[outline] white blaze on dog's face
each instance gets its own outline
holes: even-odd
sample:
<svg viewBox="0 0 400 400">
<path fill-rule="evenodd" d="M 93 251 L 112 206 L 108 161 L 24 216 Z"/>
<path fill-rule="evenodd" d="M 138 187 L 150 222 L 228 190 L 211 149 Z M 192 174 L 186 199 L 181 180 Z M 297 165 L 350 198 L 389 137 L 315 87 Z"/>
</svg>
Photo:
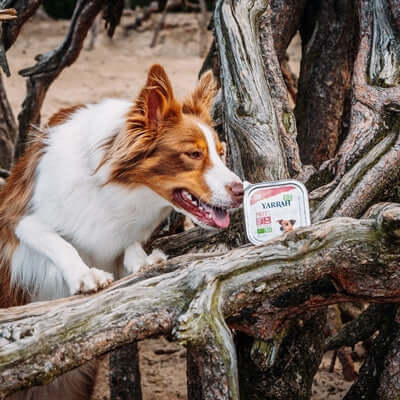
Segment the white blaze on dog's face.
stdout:
<svg viewBox="0 0 400 400">
<path fill-rule="evenodd" d="M 103 162 L 110 162 L 111 172 L 109 181 L 133 188 L 139 184 L 147 186 L 171 203 L 174 208 L 188 216 L 201 225 L 225 229 L 229 224 L 228 209 L 239 206 L 243 197 L 243 187 L 239 178 L 225 166 L 221 158 L 223 148 L 212 126 L 209 111 L 216 91 L 211 72 L 203 76 L 194 92 L 181 104 L 174 97 L 171 85 L 163 68 L 156 64 L 150 70 L 146 84 L 128 115 L 125 130 L 119 133 L 110 144 Z"/>
</svg>

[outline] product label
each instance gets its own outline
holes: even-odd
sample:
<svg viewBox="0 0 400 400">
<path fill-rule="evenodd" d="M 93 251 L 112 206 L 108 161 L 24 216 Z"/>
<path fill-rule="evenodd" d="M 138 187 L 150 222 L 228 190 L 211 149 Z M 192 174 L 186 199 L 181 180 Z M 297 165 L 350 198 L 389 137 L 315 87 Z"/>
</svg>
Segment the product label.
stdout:
<svg viewBox="0 0 400 400">
<path fill-rule="evenodd" d="M 289 184 L 285 186 L 261 188 L 254 189 L 250 194 L 249 200 L 247 204 L 247 229 L 252 238 L 262 242 L 270 239 L 301 226 L 308 225 L 304 213 L 304 204 L 305 198 L 304 194 L 298 187 Z"/>
</svg>

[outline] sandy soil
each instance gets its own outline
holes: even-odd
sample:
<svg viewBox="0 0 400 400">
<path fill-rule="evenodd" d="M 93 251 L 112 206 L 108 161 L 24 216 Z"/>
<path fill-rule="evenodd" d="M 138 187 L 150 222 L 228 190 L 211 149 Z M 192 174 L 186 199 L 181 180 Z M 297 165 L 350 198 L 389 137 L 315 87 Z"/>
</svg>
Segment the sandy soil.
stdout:
<svg viewBox="0 0 400 400">
<path fill-rule="evenodd" d="M 73 65 L 64 70 L 49 90 L 42 109 L 43 122 L 60 108 L 78 103 L 86 103 L 95 102 L 106 97 L 133 99 L 145 82 L 147 70 L 154 63 L 160 63 L 166 68 L 174 87 L 176 95 L 181 98 L 193 89 L 203 60 L 199 55 L 199 36 L 197 21 L 189 15 L 179 14 L 167 16 L 167 22 L 183 24 L 181 27 L 161 32 L 157 46 L 151 50 L 149 46 L 154 32 L 148 29 L 140 33 L 131 31 L 128 36 L 124 36 L 122 28 L 117 30 L 114 40 L 110 40 L 101 32 L 96 41 L 94 51 L 84 50 Z M 36 17 L 32 22 L 25 25 L 20 37 L 7 54 L 12 74 L 5 82 L 11 104 L 16 116 L 19 111 L 25 95 L 25 86 L 24 79 L 18 75 L 18 71 L 35 64 L 34 57 L 38 54 L 54 49 L 62 40 L 68 28 L 68 21 L 54 21 Z M 159 16 L 155 16 L 147 25 L 154 25 Z M 127 24 L 133 18 L 125 17 L 122 24 Z M 85 43 L 86 49 L 89 43 Z"/>
<path fill-rule="evenodd" d="M 161 63 L 169 74 L 177 96 L 181 98 L 187 94 L 194 88 L 201 65 L 198 24 L 194 16 L 178 14 L 168 16 L 167 23 L 181 26 L 161 32 L 159 43 L 154 49 L 148 48 L 152 38 L 152 29 L 141 32 L 132 32 L 127 36 L 123 35 L 123 30 L 119 28 L 112 42 L 101 32 L 92 51 L 83 50 L 77 62 L 65 70 L 51 87 L 42 109 L 42 121 L 46 121 L 59 108 L 76 104 L 94 102 L 106 97 L 134 98 L 145 81 L 147 69 L 154 63 Z M 144 400 L 178 400 L 186 398 L 185 351 L 182 347 L 161 338 L 148 340 L 140 343 L 140 360 Z M 32 66 L 36 55 L 55 48 L 62 40 L 68 28 L 68 21 L 54 21 L 41 17 L 35 17 L 31 22 L 26 24 L 21 35 L 16 43 L 8 53 L 8 58 L 12 74 L 11 78 L 4 80 L 13 110 L 17 116 L 25 94 L 25 82 L 17 73 L 20 69 Z M 340 400 L 350 384 L 343 381 L 338 365 L 332 374 L 328 373 L 329 356 L 326 356 L 313 386 L 313 400 Z M 298 67 L 300 42 L 296 41 L 290 49 L 292 68 L 298 73 Z M 107 379 L 101 378 L 94 400 L 107 400 Z M 159 16 L 155 16 L 145 27 L 150 28 L 157 22 Z M 127 24 L 132 20 L 132 16 L 125 16 L 122 24 Z M 107 357 L 103 362 L 103 369 L 107 372 Z"/>
</svg>

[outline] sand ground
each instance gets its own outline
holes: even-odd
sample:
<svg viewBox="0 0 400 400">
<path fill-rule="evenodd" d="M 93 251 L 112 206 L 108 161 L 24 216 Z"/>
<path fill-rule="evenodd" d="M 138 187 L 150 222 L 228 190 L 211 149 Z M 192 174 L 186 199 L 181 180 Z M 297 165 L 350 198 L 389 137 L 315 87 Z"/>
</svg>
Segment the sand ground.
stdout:
<svg viewBox="0 0 400 400">
<path fill-rule="evenodd" d="M 149 46 L 152 38 L 152 28 L 160 16 L 155 16 L 138 32 L 131 32 L 126 36 L 121 28 L 118 28 L 114 39 L 110 42 L 102 30 L 97 38 L 94 50 L 88 51 L 84 49 L 76 62 L 62 73 L 49 90 L 42 109 L 42 123 L 61 107 L 82 103 L 96 102 L 105 97 L 112 97 L 133 99 L 145 81 L 147 71 L 153 63 L 161 63 L 166 69 L 173 84 L 176 95 L 181 98 L 187 94 L 194 88 L 203 59 L 199 56 L 200 38 L 197 19 L 192 15 L 175 14 L 167 16 L 167 23 L 180 25 L 161 32 L 158 45 L 151 50 Z M 186 399 L 185 354 L 184 348 L 160 338 L 140 342 L 140 360 L 144 400 L 171 400 Z M 17 74 L 20 69 L 34 65 L 34 57 L 38 54 L 54 49 L 62 40 L 68 29 L 68 21 L 54 21 L 44 17 L 37 16 L 25 25 L 19 38 L 8 54 L 8 58 L 12 74 L 5 82 L 9 98 L 13 111 L 17 115 L 25 95 L 25 80 Z M 340 400 L 350 384 L 343 381 L 338 364 L 333 373 L 328 373 L 329 355 L 324 358 L 313 388 L 313 400 Z M 298 72 L 300 53 L 298 40 L 290 50 L 293 71 Z M 102 379 L 93 399 L 100 400 L 107 399 L 107 379 Z M 133 16 L 126 15 L 122 21 L 123 26 L 132 21 Z M 210 42 L 210 37 L 201 39 Z M 104 361 L 103 366 L 108 362 Z"/>
</svg>

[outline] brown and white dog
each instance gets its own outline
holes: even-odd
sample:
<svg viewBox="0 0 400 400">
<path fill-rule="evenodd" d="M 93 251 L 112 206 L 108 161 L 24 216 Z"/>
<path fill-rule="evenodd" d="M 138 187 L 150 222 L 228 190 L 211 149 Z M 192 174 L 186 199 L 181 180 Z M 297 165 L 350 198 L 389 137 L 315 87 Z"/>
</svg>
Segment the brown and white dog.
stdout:
<svg viewBox="0 0 400 400">
<path fill-rule="evenodd" d="M 109 284 L 113 279 L 137 271 L 144 266 L 166 257 L 158 250 L 147 256 L 142 247 L 158 224 L 175 208 L 204 227 L 225 228 L 229 225 L 228 209 L 238 206 L 242 202 L 243 188 L 240 179 L 221 161 L 222 147 L 212 126 L 209 111 L 216 90 L 211 73 L 205 75 L 191 96 L 181 103 L 176 100 L 168 77 L 161 65 L 153 65 L 149 72 L 147 82 L 135 102 L 112 100 L 63 110 L 51 118 L 48 129 L 28 150 L 14 168 L 0 195 L 0 308 L 33 301 L 63 297 L 75 294 L 95 291 Z M 117 263 L 122 259 L 123 265 Z"/>
</svg>

